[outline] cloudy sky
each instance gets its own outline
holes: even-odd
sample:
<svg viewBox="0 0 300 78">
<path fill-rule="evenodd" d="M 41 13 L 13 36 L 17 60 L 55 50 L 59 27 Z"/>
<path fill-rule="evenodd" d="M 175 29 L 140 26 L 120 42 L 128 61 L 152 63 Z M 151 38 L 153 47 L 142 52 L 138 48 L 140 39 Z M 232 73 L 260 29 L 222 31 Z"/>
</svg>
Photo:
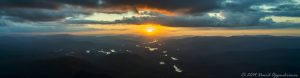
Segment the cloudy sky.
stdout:
<svg viewBox="0 0 300 78">
<path fill-rule="evenodd" d="M 123 31 L 132 28 L 137 28 L 133 25 L 154 24 L 169 27 L 173 27 L 178 29 L 182 28 L 197 28 L 190 31 L 213 30 L 228 29 L 237 30 L 273 30 L 290 29 L 295 31 L 300 29 L 300 0 L 0 0 L 0 34 L 20 33 L 43 32 L 41 33 L 66 32 L 90 32 L 91 31 L 101 33 L 99 31 L 119 29 L 117 31 Z M 260 31 L 265 32 L 267 31 Z"/>
</svg>

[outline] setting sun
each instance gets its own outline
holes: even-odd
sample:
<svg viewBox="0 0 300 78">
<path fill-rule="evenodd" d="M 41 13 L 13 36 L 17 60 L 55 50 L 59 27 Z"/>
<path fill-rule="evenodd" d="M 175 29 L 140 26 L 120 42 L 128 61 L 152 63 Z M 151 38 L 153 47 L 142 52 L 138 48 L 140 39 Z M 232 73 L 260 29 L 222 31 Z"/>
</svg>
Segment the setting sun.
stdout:
<svg viewBox="0 0 300 78">
<path fill-rule="evenodd" d="M 146 24 L 139 26 L 142 28 L 140 28 L 142 33 L 143 32 L 145 33 L 143 34 L 151 35 L 155 35 L 153 34 L 159 35 L 159 33 L 165 31 L 163 27 L 164 26 L 162 26 L 158 24 Z"/>
<path fill-rule="evenodd" d="M 139 25 L 136 29 L 138 30 L 136 30 L 139 34 L 140 35 L 147 37 L 158 38 L 159 36 L 163 36 L 164 35 L 163 32 L 169 31 L 167 30 L 168 28 L 167 27 L 157 24 L 142 24 L 144 25 Z"/>
<path fill-rule="evenodd" d="M 146 28 L 146 32 L 148 32 L 149 33 L 154 31 L 154 28 L 150 27 L 148 28 Z"/>
</svg>

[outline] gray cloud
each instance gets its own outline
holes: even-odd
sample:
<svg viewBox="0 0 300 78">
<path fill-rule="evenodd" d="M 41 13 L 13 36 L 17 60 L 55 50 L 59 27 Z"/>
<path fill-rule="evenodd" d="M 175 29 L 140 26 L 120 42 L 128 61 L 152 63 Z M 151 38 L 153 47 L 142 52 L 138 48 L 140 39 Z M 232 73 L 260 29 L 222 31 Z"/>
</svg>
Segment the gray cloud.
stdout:
<svg viewBox="0 0 300 78">
<path fill-rule="evenodd" d="M 214 10 L 209 12 L 214 12 L 223 11 L 223 14 L 226 19 L 222 20 L 212 17 L 210 17 L 206 15 L 193 15 L 190 17 L 183 16 L 175 17 L 160 16 L 153 18 L 147 18 L 149 17 L 143 18 L 139 18 L 133 17 L 135 18 L 128 18 L 123 20 L 119 20 L 115 22 L 118 23 L 124 23 L 126 22 L 136 24 L 148 22 L 152 22 L 166 25 L 171 26 L 197 26 L 195 27 L 203 26 L 207 26 L 212 27 L 217 26 L 221 27 L 240 26 L 263 26 L 270 25 L 274 26 L 275 25 L 279 25 L 279 23 L 275 23 L 272 19 L 267 19 L 261 20 L 265 17 L 270 16 L 284 16 L 299 17 L 300 12 L 300 8 L 299 4 L 296 3 L 291 0 L 232 0 L 232 2 L 223 2 L 222 7 L 222 9 L 218 8 Z M 277 6 L 276 8 L 268 9 L 273 12 L 266 12 L 265 13 L 263 9 L 256 9 L 252 7 L 256 6 L 260 6 L 262 5 Z M 280 23 L 280 25 L 296 25 L 291 23 L 289 24 L 284 24 Z"/>
<path fill-rule="evenodd" d="M 261 26 L 277 26 L 277 28 L 279 28 L 278 25 L 285 25 L 283 26 L 292 25 L 297 25 L 299 24 L 280 23 L 276 23 L 271 19 L 261 19 L 267 16 L 269 15 L 261 12 L 249 12 L 247 13 L 241 12 L 221 11 L 225 19 L 221 19 L 217 17 L 212 17 L 207 14 L 204 14 L 200 16 L 187 15 L 185 16 L 175 16 L 177 17 L 171 16 L 166 16 L 154 13 L 144 13 L 147 14 L 155 15 L 157 17 L 131 17 L 123 18 L 122 20 L 110 21 L 102 21 L 82 20 L 72 20 L 66 21 L 66 23 L 73 24 L 138 24 L 151 23 L 155 23 L 167 26 L 189 27 L 242 27 Z"/>
<path fill-rule="evenodd" d="M 189 9 L 188 13 L 206 12 L 207 11 L 213 10 L 219 8 L 219 5 L 221 0 L 103 0 L 104 4 L 102 5 L 105 7 L 117 7 L 132 6 L 133 8 L 140 7 L 146 7 L 160 9 L 171 11 L 173 12 L 182 9 Z"/>
<path fill-rule="evenodd" d="M 45 21 L 57 21 L 65 18 L 82 14 L 87 14 L 92 13 L 87 11 L 86 12 L 76 6 L 79 6 L 85 8 L 96 8 L 98 5 L 98 0 L 1 0 L 0 3 L 0 16 L 9 16 L 29 21 L 38 21 L 36 22 Z"/>
<path fill-rule="evenodd" d="M 57 9 L 61 6 L 65 4 L 74 5 L 82 6 L 87 7 L 97 7 L 98 5 L 98 1 L 100 0 L 1 0 L 0 3 L 0 7 L 3 8 L 11 7 L 20 8 L 35 8 L 52 9 Z"/>
<path fill-rule="evenodd" d="M 300 5 L 296 3 L 291 0 L 232 0 L 228 1 L 224 0 L 100 0 L 103 4 L 99 4 L 99 0 L 2 0 L 0 2 L 0 16 L 7 16 L 11 19 L 0 20 L 0 26 L 8 25 L 8 21 L 19 22 L 29 22 L 27 21 L 35 22 L 56 21 L 65 20 L 66 17 L 75 17 L 81 15 L 88 15 L 92 13 L 98 12 L 113 13 L 119 13 L 126 12 L 129 10 L 140 10 L 137 8 L 149 8 L 168 11 L 174 13 L 181 12 L 184 14 L 177 16 L 166 16 L 158 12 L 148 12 L 140 13 L 140 15 L 149 15 L 155 17 L 129 17 L 122 20 L 117 20 L 112 22 L 106 21 L 84 20 L 66 20 L 65 23 L 68 24 L 112 24 L 121 23 L 132 24 L 153 23 L 157 23 L 169 26 L 200 26 L 215 27 L 222 26 L 220 27 L 235 26 L 246 26 L 269 25 L 273 25 L 274 23 L 272 19 L 262 20 L 262 18 L 269 16 L 283 16 L 300 17 Z M 215 17 L 211 17 L 206 14 L 210 12 L 223 12 L 223 16 L 227 18 L 222 20 Z M 262 5 L 274 6 L 275 7 L 268 10 L 272 12 L 266 12 L 260 8 L 254 8 Z M 94 9 L 92 10 L 85 10 L 87 9 Z"/>
<path fill-rule="evenodd" d="M 275 8 L 269 9 L 274 12 L 272 13 L 277 16 L 287 16 L 296 17 L 300 17 L 300 4 L 285 4 L 281 5 Z"/>
<path fill-rule="evenodd" d="M 9 26 L 11 25 L 11 21 L 3 19 L 0 19 L 0 27 Z"/>
<path fill-rule="evenodd" d="M 14 26 L 16 23 L 21 22 L 27 22 L 21 19 L 16 18 L 8 16 L 0 16 L 0 27 L 9 26 Z"/>
<path fill-rule="evenodd" d="M 264 13 L 264 15 L 268 14 L 270 16 L 274 15 L 275 16 L 286 16 L 299 17 L 300 15 L 300 4 L 292 0 L 232 0 L 231 2 L 227 2 L 225 1 L 222 6 L 223 10 L 228 10 L 234 12 L 259 12 Z M 272 6 L 276 8 L 267 9 L 269 12 L 268 13 L 264 12 L 264 10 L 260 8 L 253 8 L 262 5 Z"/>
<path fill-rule="evenodd" d="M 169 26 L 175 26 L 198 27 L 215 27 L 234 26 L 248 26 L 261 25 L 261 24 L 265 25 L 273 22 L 271 21 L 261 21 L 260 18 L 264 16 L 254 13 L 250 13 L 246 15 L 247 14 L 239 13 L 241 14 L 235 13 L 236 14 L 229 13 L 225 13 L 225 16 L 230 17 L 232 18 L 229 18 L 222 20 L 216 17 L 211 17 L 206 14 L 201 16 L 180 16 L 176 17 L 168 16 L 150 17 L 133 17 L 125 18 L 121 20 L 117 20 L 112 22 L 104 21 L 97 21 L 83 20 L 69 21 L 65 23 L 78 24 L 121 24 L 119 23 L 128 24 L 138 24 L 151 23 L 155 23 L 164 25 Z"/>
<path fill-rule="evenodd" d="M 230 0 L 228 1 L 224 0 L 222 4 L 222 9 L 233 11 L 243 12 L 250 11 L 260 11 L 258 10 L 257 10 L 251 7 L 254 7 L 252 6 L 267 5 L 272 5 L 270 6 L 275 5 L 288 3 L 292 3 L 294 1 L 290 0 Z"/>
<path fill-rule="evenodd" d="M 25 20 L 30 21 L 55 21 L 63 19 L 67 17 L 75 16 L 79 14 L 88 14 L 88 12 L 84 12 L 79 9 L 74 8 L 70 7 L 64 7 L 66 8 L 56 9 L 58 10 L 46 9 L 29 8 L 26 9 L 22 8 L 4 8 L 0 9 L 0 16 L 9 16 Z"/>
</svg>

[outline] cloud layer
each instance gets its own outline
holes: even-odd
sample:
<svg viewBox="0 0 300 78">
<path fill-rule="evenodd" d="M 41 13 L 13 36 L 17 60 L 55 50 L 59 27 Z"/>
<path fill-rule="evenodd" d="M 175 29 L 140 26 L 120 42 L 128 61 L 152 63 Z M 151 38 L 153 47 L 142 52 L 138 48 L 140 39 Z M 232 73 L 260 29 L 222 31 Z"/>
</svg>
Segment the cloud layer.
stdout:
<svg viewBox="0 0 300 78">
<path fill-rule="evenodd" d="M 286 17 L 300 17 L 300 4 L 292 0 L 0 0 L 0 18 L 1 16 L 0 25 L 3 26 L 7 26 L 15 22 L 22 23 L 31 22 L 64 22 L 64 24 L 117 24 L 121 23 L 130 24 L 156 23 L 169 26 L 186 26 L 197 27 L 201 26 L 210 27 L 216 27 L 239 26 L 257 26 L 282 24 L 275 21 L 271 18 L 267 18 L 271 16 Z M 137 16 L 128 17 L 124 17 L 124 19 L 112 21 L 90 20 L 80 19 L 95 13 L 120 14 L 128 12 L 128 11 L 132 11 L 136 13 Z M 289 24 L 288 20 L 285 24 Z M 295 25 L 295 23 L 291 23 L 291 25 Z M 72 19 L 66 19 L 68 18 L 74 18 Z"/>
</svg>

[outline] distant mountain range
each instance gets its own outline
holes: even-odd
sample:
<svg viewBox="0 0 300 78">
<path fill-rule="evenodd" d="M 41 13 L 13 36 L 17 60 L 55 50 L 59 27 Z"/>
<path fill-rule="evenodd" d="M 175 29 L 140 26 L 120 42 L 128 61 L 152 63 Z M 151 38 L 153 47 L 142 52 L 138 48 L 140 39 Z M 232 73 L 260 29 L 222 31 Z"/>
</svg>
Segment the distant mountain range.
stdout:
<svg viewBox="0 0 300 78">
<path fill-rule="evenodd" d="M 47 36 L 0 36 L 0 77 L 3 78 L 241 78 L 241 73 L 245 72 L 278 73 L 300 74 L 300 62 L 298 62 L 300 58 L 300 37 L 276 36 L 243 36 L 221 37 L 216 36 L 212 37 L 197 37 L 175 38 L 163 39 L 151 42 L 140 37 L 122 36 L 83 36 L 61 35 L 51 35 Z M 175 65 L 176 65 L 177 70 L 183 70 L 182 72 L 174 71 Z M 149 51 L 151 47 L 153 50 Z"/>
</svg>

